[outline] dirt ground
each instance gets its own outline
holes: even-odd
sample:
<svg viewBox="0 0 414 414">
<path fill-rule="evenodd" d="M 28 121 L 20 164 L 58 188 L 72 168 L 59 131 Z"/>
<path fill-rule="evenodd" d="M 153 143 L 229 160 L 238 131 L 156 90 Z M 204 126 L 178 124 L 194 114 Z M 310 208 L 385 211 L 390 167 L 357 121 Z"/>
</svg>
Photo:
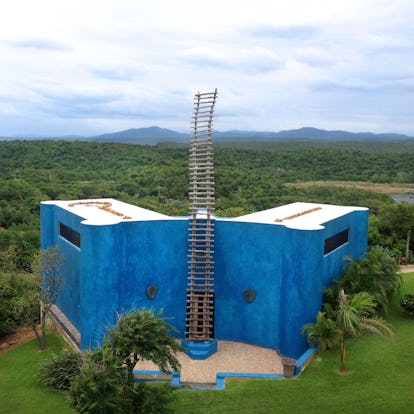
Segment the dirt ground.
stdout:
<svg viewBox="0 0 414 414">
<path fill-rule="evenodd" d="M 409 273 L 414 272 L 414 265 L 410 265 L 406 266 L 407 265 L 403 265 L 399 267 L 401 268 L 400 269 L 401 273 Z"/>
<path fill-rule="evenodd" d="M 13 333 L 0 338 L 0 355 L 15 347 L 35 338 L 35 335 L 31 327 L 24 327 L 19 329 Z"/>
</svg>

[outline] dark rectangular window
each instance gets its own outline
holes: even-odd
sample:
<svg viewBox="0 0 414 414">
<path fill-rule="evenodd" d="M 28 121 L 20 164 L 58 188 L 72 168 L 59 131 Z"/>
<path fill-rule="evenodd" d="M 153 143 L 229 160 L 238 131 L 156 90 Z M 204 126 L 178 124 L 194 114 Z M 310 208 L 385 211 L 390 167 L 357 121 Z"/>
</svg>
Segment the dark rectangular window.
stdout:
<svg viewBox="0 0 414 414">
<path fill-rule="evenodd" d="M 80 248 L 81 246 L 80 233 L 63 224 L 64 223 L 59 223 L 59 235 L 71 243 Z"/>
<path fill-rule="evenodd" d="M 347 229 L 330 237 L 326 239 L 325 238 L 324 249 L 324 253 L 325 255 L 345 244 L 349 241 L 349 229 Z"/>
</svg>

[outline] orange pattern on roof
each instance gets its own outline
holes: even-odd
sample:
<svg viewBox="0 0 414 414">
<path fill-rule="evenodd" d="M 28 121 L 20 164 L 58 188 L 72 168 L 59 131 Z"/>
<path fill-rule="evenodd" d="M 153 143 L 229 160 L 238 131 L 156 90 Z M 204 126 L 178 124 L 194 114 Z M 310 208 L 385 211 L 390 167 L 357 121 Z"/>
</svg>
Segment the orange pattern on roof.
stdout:
<svg viewBox="0 0 414 414">
<path fill-rule="evenodd" d="M 289 220 L 311 213 L 322 209 L 322 207 L 316 207 L 314 208 L 300 212 L 290 216 L 285 217 L 281 219 L 275 219 L 274 222 L 280 223 L 284 221 L 285 220 Z"/>
<path fill-rule="evenodd" d="M 131 219 L 131 217 L 119 212 L 112 209 L 111 210 L 112 203 L 108 202 L 98 201 L 86 201 L 82 202 L 71 203 L 67 206 L 71 207 L 75 207 L 77 205 L 96 205 L 98 209 L 102 210 L 115 215 L 121 217 L 126 220 Z"/>
</svg>

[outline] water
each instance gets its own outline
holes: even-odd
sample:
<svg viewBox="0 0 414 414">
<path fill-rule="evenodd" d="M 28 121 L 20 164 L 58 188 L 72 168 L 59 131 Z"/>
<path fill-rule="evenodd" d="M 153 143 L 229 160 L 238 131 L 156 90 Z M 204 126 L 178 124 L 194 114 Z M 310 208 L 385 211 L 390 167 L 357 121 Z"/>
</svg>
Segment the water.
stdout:
<svg viewBox="0 0 414 414">
<path fill-rule="evenodd" d="M 404 201 L 409 203 L 414 204 L 414 194 L 412 193 L 408 193 L 410 194 L 390 194 L 390 197 L 397 202 L 402 202 Z"/>
</svg>

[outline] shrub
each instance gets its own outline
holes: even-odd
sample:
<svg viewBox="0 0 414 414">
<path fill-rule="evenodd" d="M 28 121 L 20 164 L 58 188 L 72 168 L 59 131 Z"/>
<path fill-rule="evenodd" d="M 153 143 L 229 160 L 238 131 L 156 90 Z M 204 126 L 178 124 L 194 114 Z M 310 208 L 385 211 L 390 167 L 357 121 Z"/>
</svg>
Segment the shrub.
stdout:
<svg viewBox="0 0 414 414">
<path fill-rule="evenodd" d="M 130 398 L 126 398 L 125 391 L 126 388 L 125 377 L 121 370 L 113 365 L 108 365 L 104 363 L 98 363 L 88 360 L 82 368 L 80 373 L 73 378 L 71 386 L 69 390 L 69 400 L 70 404 L 78 413 L 99 414 L 122 414 L 130 412 Z"/>
<path fill-rule="evenodd" d="M 83 360 L 82 356 L 80 353 L 65 349 L 64 349 L 58 354 L 54 354 L 50 359 L 45 361 L 39 368 L 39 378 L 42 385 L 62 391 L 68 390 L 70 388 L 72 379 L 80 373 Z"/>
<path fill-rule="evenodd" d="M 325 351 L 332 348 L 335 348 L 338 344 L 340 340 L 340 331 L 336 324 L 336 321 L 326 316 L 326 313 L 322 312 L 319 312 L 316 319 L 316 322 L 308 324 L 303 327 L 302 332 L 306 333 L 308 342 L 312 346 L 319 346 L 320 351 Z"/>
<path fill-rule="evenodd" d="M 172 327 L 161 315 L 161 311 L 156 314 L 151 310 L 133 310 L 119 316 L 116 326 L 110 329 L 102 347 L 94 351 L 84 354 L 84 363 L 79 374 L 73 377 L 69 392 L 69 400 L 72 407 L 79 413 L 98 414 L 112 413 L 141 414 L 165 414 L 170 412 L 168 405 L 172 398 L 172 387 L 166 386 L 139 384 L 134 384 L 133 368 L 139 359 L 150 360 L 158 365 L 160 369 L 166 372 L 170 368 L 176 370 L 180 367 L 175 352 L 181 349 L 173 337 L 168 336 Z"/>
<path fill-rule="evenodd" d="M 324 290 L 324 301 L 331 304 L 334 309 L 337 305 L 336 300 L 341 289 L 343 289 L 348 294 L 355 294 L 361 292 L 368 292 L 373 296 L 376 303 L 376 309 L 378 313 L 387 313 L 390 299 L 398 292 L 401 284 L 401 275 L 399 272 L 399 266 L 388 249 L 379 246 L 375 246 L 367 252 L 366 257 L 359 259 L 348 259 L 349 264 L 340 278 L 334 281 L 332 285 Z"/>
<path fill-rule="evenodd" d="M 171 413 L 171 410 L 168 405 L 173 401 L 175 394 L 173 394 L 173 387 L 169 384 L 154 384 L 148 385 L 144 383 L 140 383 L 135 385 L 132 395 L 132 405 L 131 414 L 166 414 Z"/>
<path fill-rule="evenodd" d="M 0 337 L 13 332 L 20 326 L 27 324 L 27 320 L 37 320 L 39 312 L 39 304 L 30 300 L 33 293 L 37 287 L 32 275 L 16 275 L 12 276 L 0 273 Z"/>
<path fill-rule="evenodd" d="M 407 294 L 400 300 L 400 304 L 403 309 L 411 315 L 413 315 L 414 317 L 414 294 Z"/>
</svg>

